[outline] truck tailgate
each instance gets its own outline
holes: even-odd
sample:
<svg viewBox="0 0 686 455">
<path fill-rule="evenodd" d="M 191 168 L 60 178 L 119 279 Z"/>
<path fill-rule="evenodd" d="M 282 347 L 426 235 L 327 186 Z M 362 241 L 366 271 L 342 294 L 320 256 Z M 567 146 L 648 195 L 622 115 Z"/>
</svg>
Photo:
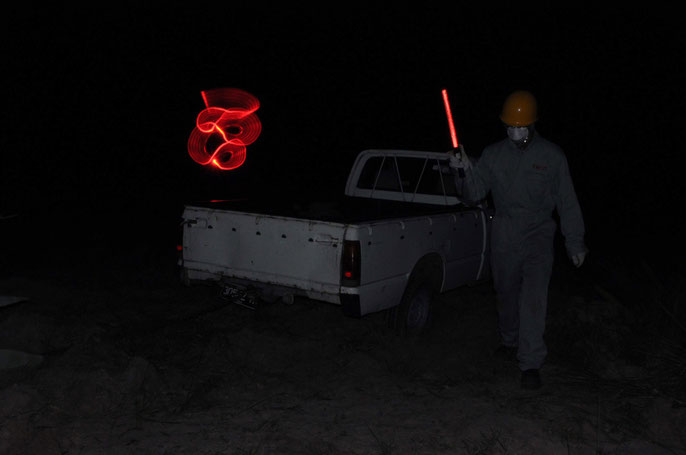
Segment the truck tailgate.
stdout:
<svg viewBox="0 0 686 455">
<path fill-rule="evenodd" d="M 248 213 L 188 206 L 184 212 L 183 249 L 183 261 L 191 279 L 220 279 L 224 277 L 236 278 L 268 284 L 300 289 L 307 295 L 311 293 L 322 299 L 320 293 L 330 295 L 326 300 L 337 302 L 340 283 L 340 269 L 342 246 L 345 230 L 345 224 Z"/>
</svg>

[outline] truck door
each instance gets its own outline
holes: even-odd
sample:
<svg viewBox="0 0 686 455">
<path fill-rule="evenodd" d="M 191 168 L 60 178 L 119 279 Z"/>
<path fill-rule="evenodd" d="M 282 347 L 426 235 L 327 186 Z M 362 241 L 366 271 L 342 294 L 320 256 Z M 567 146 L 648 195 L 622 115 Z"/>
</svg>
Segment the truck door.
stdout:
<svg viewBox="0 0 686 455">
<path fill-rule="evenodd" d="M 452 231 L 450 237 L 450 248 L 446 256 L 444 289 L 448 290 L 479 279 L 484 266 L 485 256 L 485 231 L 482 211 L 477 208 L 452 213 Z"/>
</svg>

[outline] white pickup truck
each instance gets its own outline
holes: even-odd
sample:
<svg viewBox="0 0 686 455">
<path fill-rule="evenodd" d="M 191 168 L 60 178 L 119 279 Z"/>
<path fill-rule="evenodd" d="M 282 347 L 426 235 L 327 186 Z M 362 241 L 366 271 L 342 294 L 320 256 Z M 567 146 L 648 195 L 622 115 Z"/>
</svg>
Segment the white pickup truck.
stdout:
<svg viewBox="0 0 686 455">
<path fill-rule="evenodd" d="M 266 200 L 213 201 L 186 205 L 183 212 L 183 242 L 180 263 L 183 281 L 187 284 L 210 280 L 221 284 L 224 293 L 249 302 L 282 300 L 289 303 L 297 295 L 340 305 L 344 314 L 357 317 L 388 309 L 392 325 L 402 333 L 420 333 L 430 321 L 432 299 L 436 294 L 490 278 L 489 255 L 490 214 L 485 207 L 469 207 L 459 201 L 453 177 L 448 170 L 448 153 L 399 150 L 365 150 L 357 156 L 348 178 L 344 194 L 339 201 L 303 206 L 271 196 Z"/>
</svg>

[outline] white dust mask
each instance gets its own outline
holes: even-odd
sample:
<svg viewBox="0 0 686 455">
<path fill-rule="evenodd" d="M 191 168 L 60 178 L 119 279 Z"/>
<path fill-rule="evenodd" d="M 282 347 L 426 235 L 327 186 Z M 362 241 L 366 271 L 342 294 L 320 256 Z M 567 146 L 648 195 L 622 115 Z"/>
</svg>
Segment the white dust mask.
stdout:
<svg viewBox="0 0 686 455">
<path fill-rule="evenodd" d="M 528 127 L 508 127 L 507 130 L 508 137 L 515 142 L 519 142 L 525 139 L 528 135 Z"/>
</svg>

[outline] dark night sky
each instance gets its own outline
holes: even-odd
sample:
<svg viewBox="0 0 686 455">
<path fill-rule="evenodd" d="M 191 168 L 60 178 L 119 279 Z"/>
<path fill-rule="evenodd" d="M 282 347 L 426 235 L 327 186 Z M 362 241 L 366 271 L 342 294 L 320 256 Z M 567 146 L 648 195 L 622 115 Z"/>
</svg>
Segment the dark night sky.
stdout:
<svg viewBox="0 0 686 455">
<path fill-rule="evenodd" d="M 128 229 L 175 230 L 183 202 L 200 198 L 228 198 L 264 190 L 276 194 L 287 188 L 321 197 L 341 192 L 354 155 L 367 147 L 448 150 L 450 142 L 440 94 L 441 88 L 448 88 L 459 133 L 468 153 L 478 155 L 485 145 L 504 137 L 497 117 L 504 97 L 515 88 L 532 89 L 540 104 L 539 132 L 566 150 L 587 221 L 591 249 L 613 244 L 619 248 L 643 251 L 659 233 L 660 249 L 679 238 L 674 213 L 683 200 L 681 129 L 683 123 L 684 73 L 678 64 L 683 58 L 684 36 L 671 11 L 628 12 L 623 10 L 511 8 L 471 9 L 458 6 L 414 8 L 327 7 L 251 8 L 225 3 L 220 7 L 196 7 L 64 9 L 52 6 L 8 11 L 3 28 L 3 120 L 1 213 L 19 213 L 35 227 L 70 220 L 135 220 Z M 214 173 L 192 162 L 186 151 L 186 140 L 203 105 L 199 91 L 219 87 L 237 87 L 255 94 L 261 101 L 262 136 L 248 150 L 247 164 L 234 172 Z"/>
</svg>

